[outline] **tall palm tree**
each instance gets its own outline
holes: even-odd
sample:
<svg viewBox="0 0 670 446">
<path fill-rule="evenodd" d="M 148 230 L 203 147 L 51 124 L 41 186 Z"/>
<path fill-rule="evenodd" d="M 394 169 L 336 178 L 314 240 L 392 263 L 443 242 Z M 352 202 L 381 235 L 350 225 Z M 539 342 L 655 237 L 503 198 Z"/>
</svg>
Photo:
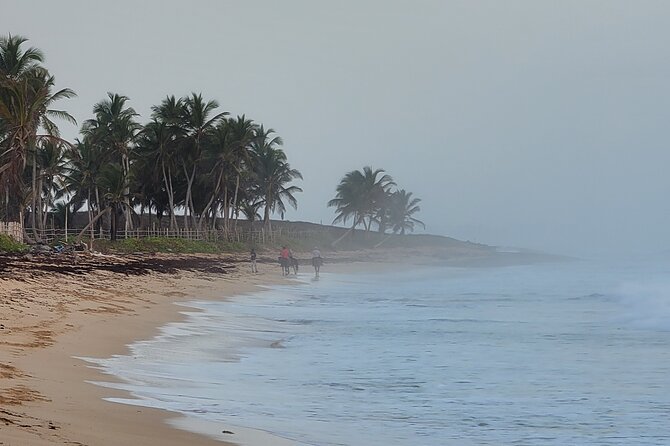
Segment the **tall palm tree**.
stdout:
<svg viewBox="0 0 670 446">
<path fill-rule="evenodd" d="M 184 154 L 182 149 L 187 143 L 186 139 L 188 132 L 186 121 L 187 110 L 182 97 L 178 99 L 173 95 L 166 97 L 159 105 L 152 107 L 152 122 L 145 127 L 144 143 L 152 146 L 155 153 L 156 166 L 160 166 L 160 172 L 168 198 L 168 203 L 170 215 L 170 230 L 178 229 L 175 210 L 177 206 L 175 183 L 179 181 Z"/>
<path fill-rule="evenodd" d="M 27 40 L 21 36 L 11 36 L 0 38 L 0 122 L 3 129 L 0 144 L 0 180 L 4 187 L 6 203 L 12 197 L 18 197 L 21 191 L 26 189 L 23 174 L 27 164 L 28 156 L 31 152 L 33 157 L 30 193 L 33 229 L 36 225 L 35 214 L 38 192 L 36 183 L 37 179 L 36 147 L 40 139 L 59 139 L 59 130 L 51 118 L 60 118 L 75 123 L 74 118 L 66 112 L 50 108 L 59 99 L 74 97 L 75 93 L 68 88 L 53 92 L 56 79 L 38 64 L 44 60 L 41 51 L 32 48 L 22 51 L 22 45 Z M 14 209 L 14 217 L 18 213 L 22 221 L 23 208 Z M 38 135 L 40 129 L 44 130 L 45 134 Z"/>
<path fill-rule="evenodd" d="M 178 227 L 175 211 L 176 206 L 175 193 L 175 179 L 178 175 L 178 145 L 183 133 L 178 126 L 172 125 L 163 120 L 159 121 L 155 119 L 145 126 L 138 140 L 138 155 L 144 158 L 154 168 L 151 172 L 152 180 L 162 184 L 168 199 L 168 204 L 170 216 L 170 229 L 175 231 Z"/>
<path fill-rule="evenodd" d="M 84 122 L 82 133 L 91 139 L 93 143 L 105 149 L 107 158 L 120 166 L 123 177 L 129 177 L 133 145 L 141 127 L 136 120 L 138 115 L 133 108 L 125 105 L 129 101 L 129 97 L 109 92 L 107 98 L 95 104 L 93 110 L 95 117 Z M 125 212 L 125 230 L 129 229 L 132 224 L 130 203 L 128 201 L 123 208 Z M 123 194 L 129 201 L 131 192 L 127 188 Z"/>
<path fill-rule="evenodd" d="M 218 102 L 214 100 L 210 101 L 205 101 L 201 94 L 192 93 L 189 97 L 183 99 L 184 108 L 183 109 L 182 125 L 187 132 L 182 149 L 182 154 L 181 158 L 183 170 L 187 180 L 186 202 L 185 204 L 191 215 L 194 225 L 197 224 L 195 217 L 195 212 L 192 194 L 193 188 L 202 154 L 203 148 L 208 137 L 221 119 L 229 113 L 223 112 L 212 115 L 219 106 Z M 186 217 L 184 222 L 188 225 Z"/>
<path fill-rule="evenodd" d="M 50 140 L 45 140 L 38 146 L 36 157 L 39 171 L 37 185 L 37 191 L 41 191 L 41 193 L 36 194 L 38 199 L 37 209 L 41 215 L 39 223 L 40 228 L 45 228 L 47 221 L 48 211 L 57 195 L 61 180 L 65 170 L 67 160 L 66 151 L 66 145 L 58 141 Z"/>
<path fill-rule="evenodd" d="M 232 166 L 235 171 L 235 189 L 232 207 L 233 212 L 235 212 L 235 224 L 237 223 L 238 207 L 238 199 L 240 187 L 240 181 L 244 171 L 245 166 L 248 167 L 251 155 L 251 143 L 256 136 L 255 131 L 257 127 L 255 123 L 243 115 L 229 121 L 232 135 Z"/>
<path fill-rule="evenodd" d="M 415 224 L 422 226 L 425 230 L 425 224 L 412 216 L 420 211 L 419 203 L 422 201 L 418 198 L 412 198 L 412 193 L 402 189 L 394 192 L 390 196 L 390 202 L 388 210 L 388 216 L 389 222 L 394 233 L 399 233 L 403 236 L 406 231 L 414 232 Z"/>
<path fill-rule="evenodd" d="M 221 200 L 223 209 L 224 227 L 228 231 L 231 212 L 237 213 L 237 206 L 241 179 L 249 165 L 251 144 L 254 137 L 255 124 L 243 115 L 233 119 L 222 119 L 211 134 L 204 160 L 205 165 L 210 166 L 209 174 L 213 185 L 211 196 L 205 209 L 206 213 L 217 198 Z M 231 201 L 228 193 L 230 184 L 234 177 L 234 194 Z M 200 223 L 205 216 L 203 214 Z"/>
<path fill-rule="evenodd" d="M 302 175 L 297 169 L 292 169 L 287 161 L 286 154 L 280 147 L 283 143 L 282 139 L 278 136 L 272 136 L 274 129 L 265 130 L 262 125 L 256 129 L 252 145 L 254 178 L 256 191 L 264 207 L 264 226 L 271 231 L 270 216 L 272 212 L 279 212 L 282 219 L 286 210 L 284 199 L 293 207 L 297 209 L 297 201 L 293 194 L 302 191 L 300 187 L 287 185 L 296 179 L 303 179 Z"/>
</svg>

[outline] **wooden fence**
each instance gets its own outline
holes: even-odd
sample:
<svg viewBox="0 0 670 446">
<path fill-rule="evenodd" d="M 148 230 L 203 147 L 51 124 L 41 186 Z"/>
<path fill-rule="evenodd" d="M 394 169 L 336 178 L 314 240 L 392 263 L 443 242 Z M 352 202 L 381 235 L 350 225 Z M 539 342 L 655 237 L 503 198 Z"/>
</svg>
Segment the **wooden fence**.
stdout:
<svg viewBox="0 0 670 446">
<path fill-rule="evenodd" d="M 0 221 L 0 234 L 8 235 L 20 242 L 23 242 L 23 229 L 22 225 L 18 222 L 6 222 Z"/>
<path fill-rule="evenodd" d="M 200 231 L 183 229 L 171 230 L 167 228 L 155 228 L 153 229 L 145 229 L 121 230 L 117 231 L 117 239 L 159 237 L 218 242 L 238 242 L 250 244 L 263 244 L 281 240 L 285 238 L 294 239 L 306 239 L 322 235 L 323 232 L 314 230 L 306 231 L 294 231 L 283 229 L 268 231 L 263 229 L 251 231 L 247 230 L 204 230 Z M 28 227 L 27 233 L 31 235 L 36 234 L 38 239 L 46 243 L 74 241 L 81 231 L 77 229 L 70 229 L 66 232 L 62 229 L 52 229 L 34 230 Z M 110 230 L 96 230 L 93 234 L 88 231 L 82 236 L 82 240 L 87 241 L 92 238 L 109 240 L 111 236 Z M 20 228 L 21 240 L 23 232 Z"/>
</svg>

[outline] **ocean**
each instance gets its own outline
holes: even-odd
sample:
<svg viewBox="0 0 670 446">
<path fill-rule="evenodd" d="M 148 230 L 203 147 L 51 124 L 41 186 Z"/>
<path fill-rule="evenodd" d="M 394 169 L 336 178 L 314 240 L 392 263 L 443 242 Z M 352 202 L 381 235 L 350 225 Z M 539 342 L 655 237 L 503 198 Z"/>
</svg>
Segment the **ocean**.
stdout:
<svg viewBox="0 0 670 446">
<path fill-rule="evenodd" d="M 128 390 L 133 397 L 111 401 L 169 409 L 187 416 L 179 425 L 197 431 L 204 424 L 235 432 L 237 428 L 256 428 L 303 445 L 420 446 L 457 445 L 669 445 L 670 439 L 670 260 L 607 262 L 580 261 L 497 268 L 424 267 L 383 273 L 336 274 L 324 272 L 318 282 L 306 271 L 295 282 L 226 301 L 185 301 L 185 320 L 165 325 L 156 338 L 132 344 L 128 355 L 89 360 L 123 382 L 105 385 Z M 224 437 L 237 442 L 235 433 Z"/>
</svg>

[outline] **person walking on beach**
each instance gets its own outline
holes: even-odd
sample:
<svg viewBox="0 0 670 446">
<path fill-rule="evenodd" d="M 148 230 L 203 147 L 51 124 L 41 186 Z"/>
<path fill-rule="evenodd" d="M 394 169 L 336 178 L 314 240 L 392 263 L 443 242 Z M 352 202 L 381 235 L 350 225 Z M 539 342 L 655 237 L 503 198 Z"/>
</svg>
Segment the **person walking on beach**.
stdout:
<svg viewBox="0 0 670 446">
<path fill-rule="evenodd" d="M 257 256 L 256 252 L 254 248 L 252 248 L 250 253 L 251 269 L 252 273 L 258 273 L 257 264 Z"/>
<path fill-rule="evenodd" d="M 279 258 L 280 264 L 282 268 L 282 274 L 284 275 L 288 275 L 289 273 L 289 263 L 290 251 L 287 246 L 283 246 L 280 252 L 280 256 Z"/>
<path fill-rule="evenodd" d="M 289 257 L 288 261 L 289 267 L 289 272 L 291 268 L 292 268 L 295 275 L 299 274 L 298 273 L 299 266 L 299 262 L 297 258 L 294 255 L 291 249 L 289 249 Z"/>
<path fill-rule="evenodd" d="M 323 259 L 322 259 L 320 250 L 316 246 L 312 252 L 312 264 L 315 270 L 315 277 L 319 277 L 320 266 L 323 264 Z"/>
</svg>

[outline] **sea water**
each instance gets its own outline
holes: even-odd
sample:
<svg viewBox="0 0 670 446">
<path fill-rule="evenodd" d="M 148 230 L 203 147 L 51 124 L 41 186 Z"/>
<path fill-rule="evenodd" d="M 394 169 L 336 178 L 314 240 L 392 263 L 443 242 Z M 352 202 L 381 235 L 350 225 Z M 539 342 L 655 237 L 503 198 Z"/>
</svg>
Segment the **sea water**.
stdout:
<svg viewBox="0 0 670 446">
<path fill-rule="evenodd" d="M 542 265 L 466 269 L 435 267 L 370 274 L 323 274 L 317 282 L 305 271 L 293 285 L 281 286 L 226 301 L 192 301 L 185 304 L 186 320 L 166 325 L 156 338 L 131 345 L 130 354 L 96 361 L 101 368 L 123 379 L 119 387 L 130 391 L 134 398 L 116 401 L 168 409 L 187 415 L 197 430 L 197 418 L 229 426 L 257 428 L 307 445 L 417 446 L 466 445 L 669 445 L 670 437 L 670 261 L 611 263 L 577 261 Z"/>
</svg>

